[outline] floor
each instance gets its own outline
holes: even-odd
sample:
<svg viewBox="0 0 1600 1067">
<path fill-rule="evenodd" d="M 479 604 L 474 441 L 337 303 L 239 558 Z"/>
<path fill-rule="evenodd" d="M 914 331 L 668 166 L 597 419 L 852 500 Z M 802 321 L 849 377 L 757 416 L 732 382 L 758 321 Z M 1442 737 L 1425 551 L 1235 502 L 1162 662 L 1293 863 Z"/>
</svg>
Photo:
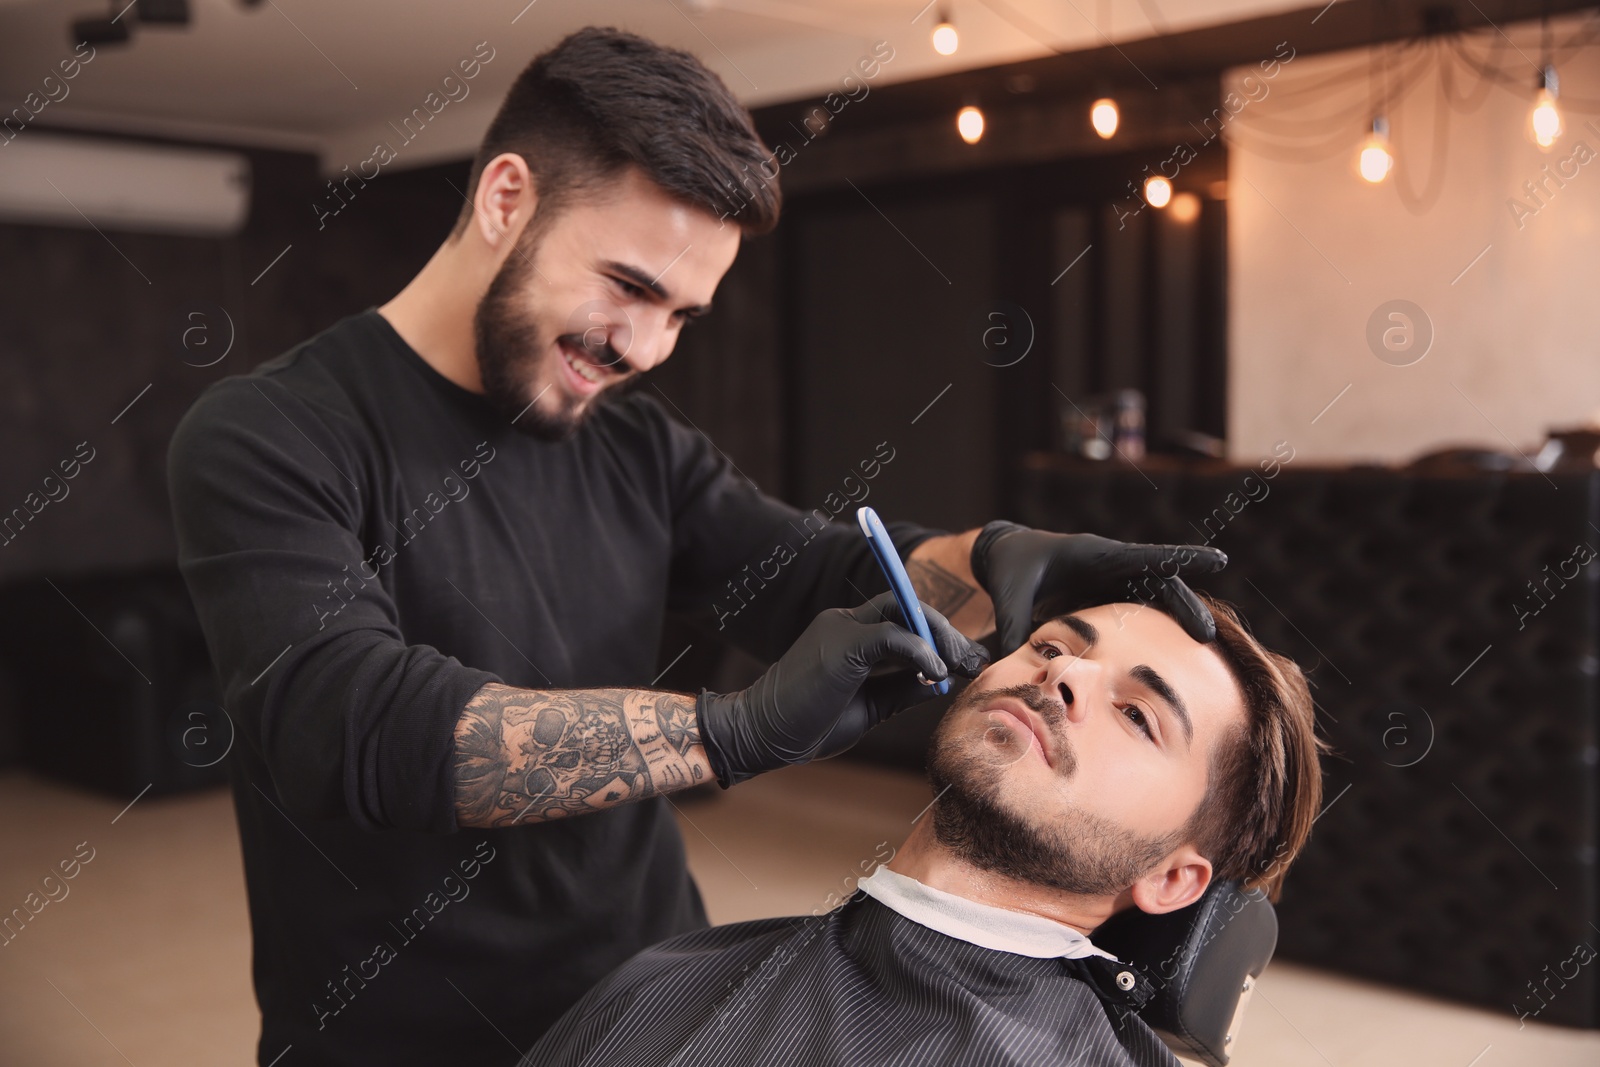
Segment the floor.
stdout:
<svg viewBox="0 0 1600 1067">
<path fill-rule="evenodd" d="M 249 943 L 240 855 L 228 793 L 220 790 L 165 799 L 112 799 L 55 784 L 22 771 L 0 772 L 0 914 L 20 904 L 61 861 L 78 860 L 77 875 L 10 941 L 0 945 L 0 1063 L 45 1067 L 249 1065 L 258 1022 L 248 977 Z M 694 870 L 715 923 L 821 910 L 849 892 L 854 879 L 897 846 L 929 797 L 919 777 L 836 761 L 772 774 L 725 794 L 683 797 L 676 804 Z M 1246 1020 L 1232 1067 L 1510 1067 L 1592 1067 L 1600 1061 L 1600 1034 L 1530 1022 L 1523 1030 L 1510 1014 L 1469 1008 L 1280 961 L 1268 967 Z"/>
</svg>

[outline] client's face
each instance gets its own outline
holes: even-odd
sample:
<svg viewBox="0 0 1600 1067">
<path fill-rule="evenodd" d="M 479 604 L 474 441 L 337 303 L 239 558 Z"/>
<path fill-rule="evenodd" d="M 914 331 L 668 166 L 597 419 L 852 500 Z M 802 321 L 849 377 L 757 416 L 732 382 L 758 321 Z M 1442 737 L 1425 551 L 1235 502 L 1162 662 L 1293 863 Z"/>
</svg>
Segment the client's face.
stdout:
<svg viewBox="0 0 1600 1067">
<path fill-rule="evenodd" d="M 982 869 L 1036 885 L 1087 895 L 1115 897 L 1185 843 L 1183 829 L 1205 792 L 1212 744 L 1245 720 L 1241 693 L 1219 654 L 1189 637 L 1168 615 L 1136 603 L 1093 607 L 1043 624 L 1019 650 L 989 666 L 953 703 L 937 730 L 929 770 L 935 792 L 934 832 L 941 844 Z"/>
</svg>

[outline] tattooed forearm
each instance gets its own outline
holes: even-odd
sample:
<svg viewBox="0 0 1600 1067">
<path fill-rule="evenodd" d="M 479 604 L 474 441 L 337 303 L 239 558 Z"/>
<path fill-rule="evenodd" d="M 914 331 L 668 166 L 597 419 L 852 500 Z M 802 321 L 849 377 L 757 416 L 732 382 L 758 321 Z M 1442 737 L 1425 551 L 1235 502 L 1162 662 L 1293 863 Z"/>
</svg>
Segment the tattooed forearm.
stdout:
<svg viewBox="0 0 1600 1067">
<path fill-rule="evenodd" d="M 456 820 L 460 826 L 501 827 L 583 813 L 680 789 L 708 779 L 710 768 L 699 740 L 694 697 L 676 693 L 621 689 L 536 691 L 490 683 L 476 693 L 464 709 L 455 729 Z"/>
<path fill-rule="evenodd" d="M 994 630 L 993 605 L 986 592 L 980 587 L 971 571 L 970 557 L 973 544 L 979 531 L 975 529 L 964 533 L 933 537 L 917 545 L 906 562 L 907 572 L 918 598 L 944 615 L 957 629 L 970 638 L 979 639 Z"/>
<path fill-rule="evenodd" d="M 699 732 L 695 714 L 694 700 L 690 698 L 668 701 L 659 701 L 656 706 L 657 724 L 663 740 L 680 756 L 686 756 L 699 745 Z"/>
<path fill-rule="evenodd" d="M 969 584 L 936 563 L 931 561 L 914 559 L 907 566 L 907 574 L 919 599 L 948 617 L 967 603 L 980 591 L 975 584 Z"/>
</svg>

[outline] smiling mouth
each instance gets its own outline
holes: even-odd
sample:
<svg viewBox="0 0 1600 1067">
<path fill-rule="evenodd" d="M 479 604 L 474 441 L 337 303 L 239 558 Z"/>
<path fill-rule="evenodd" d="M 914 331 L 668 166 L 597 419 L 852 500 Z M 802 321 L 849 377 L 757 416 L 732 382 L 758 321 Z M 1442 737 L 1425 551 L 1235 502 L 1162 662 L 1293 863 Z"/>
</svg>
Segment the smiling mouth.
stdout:
<svg viewBox="0 0 1600 1067">
<path fill-rule="evenodd" d="M 564 343 L 558 343 L 558 348 L 568 367 L 579 377 L 586 382 L 597 386 L 604 383 L 614 372 L 596 365 L 581 355 L 570 346 Z"/>
<path fill-rule="evenodd" d="M 580 400 L 587 400 L 610 386 L 613 380 L 621 381 L 630 377 L 630 368 L 608 343 L 592 349 L 565 336 L 556 338 L 556 346 L 566 369 L 565 384 L 567 391 Z M 606 358 L 606 362 L 597 362 L 597 357 Z"/>
</svg>

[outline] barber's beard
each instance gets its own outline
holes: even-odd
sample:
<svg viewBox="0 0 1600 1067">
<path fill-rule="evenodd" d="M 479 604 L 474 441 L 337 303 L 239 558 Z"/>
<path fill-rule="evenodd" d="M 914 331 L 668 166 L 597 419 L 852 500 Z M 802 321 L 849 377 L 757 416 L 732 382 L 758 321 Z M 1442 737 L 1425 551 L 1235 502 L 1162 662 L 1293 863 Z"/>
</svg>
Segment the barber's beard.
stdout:
<svg viewBox="0 0 1600 1067">
<path fill-rule="evenodd" d="M 558 335 L 543 326 L 537 315 L 529 310 L 529 277 L 535 273 L 532 261 L 538 251 L 538 236 L 526 236 L 502 265 L 478 305 L 474 317 L 475 348 L 485 397 L 519 431 L 545 441 L 560 441 L 572 436 L 590 413 L 615 385 L 585 401 L 571 397 L 556 380 L 565 372 L 553 362 L 561 358 L 554 346 Z M 545 366 L 547 382 L 536 385 L 536 375 Z M 553 410 L 546 410 L 552 403 L 558 406 Z"/>
<path fill-rule="evenodd" d="M 1073 809 L 1035 821 L 1005 808 L 1000 798 L 1000 778 L 1017 757 L 961 738 L 946 727 L 967 713 L 1005 695 L 1019 699 L 1043 714 L 1054 710 L 1034 685 L 980 691 L 971 686 L 954 701 L 934 739 L 927 769 L 936 798 L 931 812 L 935 838 L 952 853 L 977 867 L 1020 882 L 1086 896 L 1116 896 L 1129 887 L 1185 840 L 1183 829 L 1162 837 L 1144 837 L 1099 816 Z M 1069 778 L 1076 764 L 1066 735 L 1058 732 L 1058 772 Z M 1054 797 L 1039 806 L 1047 810 Z"/>
</svg>

